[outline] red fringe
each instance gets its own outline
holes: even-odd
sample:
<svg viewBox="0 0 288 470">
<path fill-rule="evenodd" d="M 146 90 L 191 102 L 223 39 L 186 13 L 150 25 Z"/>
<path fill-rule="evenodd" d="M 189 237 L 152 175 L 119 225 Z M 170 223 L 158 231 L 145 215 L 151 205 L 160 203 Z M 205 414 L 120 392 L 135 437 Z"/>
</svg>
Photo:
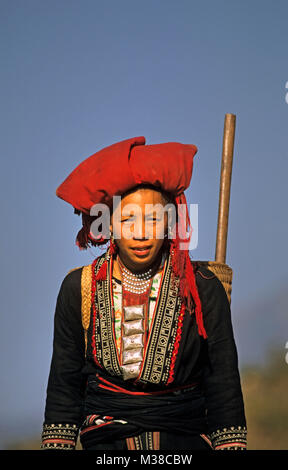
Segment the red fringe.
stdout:
<svg viewBox="0 0 288 470">
<path fill-rule="evenodd" d="M 105 259 L 96 276 L 96 281 L 103 281 L 105 280 L 107 275 L 108 259 Z M 117 245 L 110 240 L 110 244 L 108 250 L 109 248 L 110 253 L 110 257 L 114 257 L 113 256 L 117 251 Z"/>
<path fill-rule="evenodd" d="M 179 314 L 177 331 L 176 338 L 173 351 L 172 356 L 169 374 L 167 385 L 173 382 L 174 376 L 174 372 L 175 364 L 179 348 L 182 332 L 183 321 L 185 310 L 185 304 L 183 303 Z"/>
<path fill-rule="evenodd" d="M 171 245 L 171 249 L 172 269 L 174 273 L 179 279 L 180 284 L 179 287 L 179 293 L 182 301 L 186 303 L 188 309 L 191 313 L 193 309 L 193 300 L 195 304 L 195 311 L 196 321 L 198 328 L 199 335 L 206 339 L 207 335 L 204 327 L 201 301 L 199 295 L 195 278 L 195 275 L 192 263 L 189 256 L 189 244 L 191 236 L 191 227 L 186 198 L 183 192 L 180 196 L 176 197 L 176 204 L 185 204 L 186 208 L 185 209 L 186 214 L 183 215 L 183 211 L 178 211 L 179 219 L 176 225 L 176 231 L 175 236 L 172 240 Z M 183 237 L 187 230 L 189 234 L 187 239 L 183 238 L 182 243 L 186 243 L 187 249 L 180 249 L 181 239 L 180 241 L 179 232 Z"/>
<path fill-rule="evenodd" d="M 202 307 L 196 283 L 194 270 L 190 259 L 188 255 L 188 259 L 186 263 L 186 276 L 187 284 L 186 289 L 190 291 L 192 294 L 193 299 L 195 303 L 195 312 L 196 320 L 198 328 L 199 335 L 206 339 L 207 335 L 206 331 L 204 327 L 203 318 Z M 188 295 L 188 291 L 184 293 Z"/>
<path fill-rule="evenodd" d="M 112 255 L 113 257 L 115 253 L 116 254 L 118 250 L 118 248 L 115 242 L 112 242 L 112 240 L 110 237 L 110 243 L 109 248 L 111 257 Z"/>
</svg>

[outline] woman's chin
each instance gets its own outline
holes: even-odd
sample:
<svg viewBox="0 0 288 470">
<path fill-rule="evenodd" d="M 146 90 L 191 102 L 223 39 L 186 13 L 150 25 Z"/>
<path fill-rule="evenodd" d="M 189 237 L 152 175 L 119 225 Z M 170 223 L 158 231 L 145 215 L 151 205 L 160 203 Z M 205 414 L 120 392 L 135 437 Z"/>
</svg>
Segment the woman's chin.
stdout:
<svg viewBox="0 0 288 470">
<path fill-rule="evenodd" d="M 145 255 L 141 255 L 133 254 L 133 256 L 130 256 L 130 263 L 134 265 L 136 270 L 137 270 L 137 268 L 149 267 L 154 262 L 154 258 L 150 255 L 152 254 Z"/>
<path fill-rule="evenodd" d="M 130 250 L 128 254 L 127 253 L 125 259 L 129 258 L 129 263 L 133 269 L 138 270 L 147 268 L 151 266 L 155 261 L 157 257 L 157 253 L 155 257 L 155 252 L 152 247 L 151 249 L 147 250 L 144 251 L 146 252 L 139 252 L 134 250 Z"/>
</svg>

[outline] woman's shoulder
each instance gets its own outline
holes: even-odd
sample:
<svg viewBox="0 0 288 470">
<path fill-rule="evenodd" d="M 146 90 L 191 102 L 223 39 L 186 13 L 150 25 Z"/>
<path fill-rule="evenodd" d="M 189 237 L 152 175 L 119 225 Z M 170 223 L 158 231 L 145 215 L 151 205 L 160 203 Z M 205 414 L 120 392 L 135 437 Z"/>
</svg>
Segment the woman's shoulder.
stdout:
<svg viewBox="0 0 288 470">
<path fill-rule="evenodd" d="M 67 272 L 63 279 L 62 284 L 64 284 L 69 287 L 77 286 L 81 284 L 81 280 L 82 274 L 88 273 L 91 272 L 92 267 L 97 261 L 101 261 L 102 258 L 105 257 L 105 253 L 100 255 L 90 263 L 88 264 L 72 268 Z"/>
<path fill-rule="evenodd" d="M 207 280 L 211 280 L 216 278 L 216 276 L 213 271 L 210 270 L 203 262 L 199 261 L 195 261 L 191 260 L 195 274 L 196 275 L 198 275 L 198 278 Z"/>
<path fill-rule="evenodd" d="M 71 288 L 75 287 L 79 285 L 79 281 L 81 284 L 81 277 L 84 266 L 79 266 L 81 267 L 76 267 L 72 268 L 65 274 L 63 279 L 62 281 L 62 285 L 66 288 Z"/>
<path fill-rule="evenodd" d="M 105 253 L 95 258 L 91 263 L 69 269 L 64 276 L 61 285 L 61 290 L 70 296 L 74 294 L 78 296 L 81 295 L 81 289 L 85 288 L 85 285 L 91 284 L 92 274 L 92 269 L 94 265 L 97 270 L 101 264 L 101 260 L 105 257 Z"/>
<path fill-rule="evenodd" d="M 213 271 L 209 269 L 208 265 L 200 261 L 193 261 L 191 260 L 195 274 L 195 278 L 199 293 L 201 298 L 206 300 L 216 298 L 226 302 L 227 296 L 224 286 L 221 281 Z"/>
<path fill-rule="evenodd" d="M 84 266 L 79 267 L 71 268 L 62 278 L 58 295 L 58 298 L 63 305 L 77 306 L 80 305 L 81 299 L 81 283 L 82 271 Z"/>
<path fill-rule="evenodd" d="M 208 265 L 200 261 L 195 261 L 191 260 L 194 272 L 197 285 L 201 284 L 202 285 L 212 284 L 216 282 L 216 284 L 218 279 L 214 272 L 207 267 Z"/>
</svg>

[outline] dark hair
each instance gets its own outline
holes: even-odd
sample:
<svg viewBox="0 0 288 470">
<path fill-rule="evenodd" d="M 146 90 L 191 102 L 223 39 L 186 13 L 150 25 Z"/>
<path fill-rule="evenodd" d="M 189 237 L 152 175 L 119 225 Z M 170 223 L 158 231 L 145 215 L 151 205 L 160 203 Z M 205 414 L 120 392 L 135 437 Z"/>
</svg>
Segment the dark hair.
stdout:
<svg viewBox="0 0 288 470">
<path fill-rule="evenodd" d="M 170 203 L 175 204 L 175 198 L 173 194 L 166 191 L 160 186 L 152 185 L 154 184 L 144 183 L 138 184 L 140 185 L 135 186 L 127 191 L 121 195 L 121 197 L 125 197 L 125 196 L 134 192 L 140 189 L 149 189 L 160 192 L 165 200 L 166 203 Z"/>
</svg>

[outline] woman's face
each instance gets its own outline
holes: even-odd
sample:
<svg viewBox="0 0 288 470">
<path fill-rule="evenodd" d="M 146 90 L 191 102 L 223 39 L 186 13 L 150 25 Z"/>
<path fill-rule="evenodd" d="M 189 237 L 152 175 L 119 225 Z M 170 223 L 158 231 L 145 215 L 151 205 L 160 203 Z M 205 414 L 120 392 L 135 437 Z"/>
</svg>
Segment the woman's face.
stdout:
<svg viewBox="0 0 288 470">
<path fill-rule="evenodd" d="M 164 209 L 166 202 L 161 193 L 155 190 L 146 188 L 139 188 L 139 189 L 124 196 L 112 214 L 110 229 L 113 235 L 119 250 L 119 256 L 128 269 L 135 271 L 146 270 L 157 258 L 164 242 L 164 235 L 167 231 L 167 225 L 168 217 L 167 213 Z"/>
</svg>

